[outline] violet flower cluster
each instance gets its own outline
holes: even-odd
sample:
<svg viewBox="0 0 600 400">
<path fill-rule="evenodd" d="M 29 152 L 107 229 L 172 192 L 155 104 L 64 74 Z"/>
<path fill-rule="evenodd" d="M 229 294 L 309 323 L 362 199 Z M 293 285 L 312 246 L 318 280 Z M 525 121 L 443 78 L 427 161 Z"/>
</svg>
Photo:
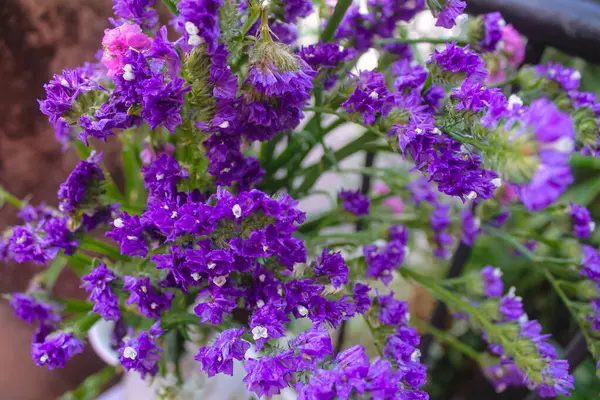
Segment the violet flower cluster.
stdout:
<svg viewBox="0 0 600 400">
<path fill-rule="evenodd" d="M 426 400 L 427 369 L 421 361 L 421 339 L 408 310 L 416 305 L 396 299 L 398 277 L 411 278 L 475 323 L 497 363 L 483 370 L 498 392 L 511 385 L 527 386 L 545 398 L 571 394 L 575 380 L 538 322 L 529 320 L 513 287 L 505 295 L 501 269 L 488 266 L 474 275 L 441 282 L 420 265 L 441 269 L 457 247 L 479 249 L 493 233 L 512 245 L 536 267 L 542 261 L 560 267 L 578 262 L 557 257 L 540 257 L 509 230 L 525 220 L 533 233 L 536 215 L 556 228 L 569 217 L 574 233 L 553 248 L 558 253 L 579 238 L 594 244 L 593 208 L 584 201 L 567 207 L 558 201 L 576 180 L 571 168 L 572 155 L 594 158 L 598 153 L 600 108 L 594 95 L 579 91 L 581 74 L 555 63 L 519 71 L 520 93 L 508 96 L 508 85 L 486 86 L 513 74 L 524 58 L 524 42 L 516 30 L 505 24 L 500 13 L 486 14 L 472 22 L 468 38 L 437 47 L 423 65 L 406 39 L 406 24 L 428 7 L 439 26 L 450 29 L 460 23 L 467 2 L 459 0 L 369 0 L 361 7 L 355 2 L 340 16 L 344 4 L 326 1 L 316 7 L 309 0 L 271 1 L 191 0 L 167 1 L 173 33 L 160 24 L 155 0 L 113 0 L 113 27 L 104 31 L 100 60 L 53 75 L 39 104 L 64 148 L 78 150 L 81 160 L 58 189 L 56 207 L 23 203 L 0 188 L 0 200 L 18 207 L 22 222 L 0 235 L 0 261 L 34 262 L 45 267 L 25 292 L 9 296 L 16 316 L 36 326 L 31 352 L 35 364 L 57 369 L 84 349 L 87 334 L 96 323 L 113 325 L 112 346 L 121 367 L 148 380 L 170 373 L 191 348 L 197 369 L 211 379 L 234 374 L 234 366 L 242 365 L 245 390 L 261 398 L 294 391 L 299 399 Z M 600 331 L 600 257 L 593 247 L 584 245 L 579 280 L 568 285 L 588 284 L 585 322 Z M 323 193 L 315 188 L 320 176 L 328 171 L 363 175 L 361 190 L 343 184 L 344 190 L 327 194 L 334 206 L 318 215 L 304 213 L 302 199 Z M 80 278 L 88 301 L 62 304 L 51 292 L 57 273 L 68 263 Z M 361 151 L 376 152 L 382 149 L 396 153 L 398 163 L 379 161 L 357 172 L 346 169 L 345 159 Z M 112 160 L 93 149 L 110 140 L 122 143 L 125 185 L 106 171 Z M 311 44 L 299 39 L 299 23 L 308 16 L 317 17 L 320 37 Z M 359 70 L 357 60 L 373 47 L 379 54 L 377 70 Z M 346 331 L 364 319 L 369 334 L 357 335 L 373 343 L 350 343 Z M 347 144 L 332 146 L 327 135 L 340 127 Z M 536 236 L 532 243 L 551 244 L 561 241 Z M 370 193 L 371 178 L 386 182 Z M 324 154 L 320 161 L 310 161 L 320 148 Z M 381 281 L 387 293 L 370 289 Z M 351 124 L 359 136 L 346 134 Z"/>
</svg>

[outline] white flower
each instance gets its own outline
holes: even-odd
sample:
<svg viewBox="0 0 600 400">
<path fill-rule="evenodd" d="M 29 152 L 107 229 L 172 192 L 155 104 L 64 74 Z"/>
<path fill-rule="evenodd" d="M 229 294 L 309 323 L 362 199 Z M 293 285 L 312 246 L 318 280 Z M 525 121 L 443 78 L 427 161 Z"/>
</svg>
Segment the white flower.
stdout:
<svg viewBox="0 0 600 400">
<path fill-rule="evenodd" d="M 201 278 L 200 274 L 196 272 L 195 272 L 191 274 L 191 277 L 196 281 L 200 280 Z"/>
<path fill-rule="evenodd" d="M 503 275 L 503 273 L 500 268 L 495 268 L 493 272 L 493 276 L 497 278 L 501 278 Z"/>
<path fill-rule="evenodd" d="M 590 232 L 594 232 L 596 226 L 595 222 L 591 221 L 589 223 L 589 228 Z"/>
<path fill-rule="evenodd" d="M 466 199 L 472 200 L 476 198 L 477 198 L 477 193 L 474 191 L 469 192 L 466 196 L 468 198 Z"/>
<path fill-rule="evenodd" d="M 204 39 L 197 35 L 190 35 L 188 39 L 188 44 L 192 46 L 198 46 L 204 43 Z"/>
<path fill-rule="evenodd" d="M 242 210 L 239 204 L 235 204 L 232 208 L 232 211 L 236 219 L 240 218 L 242 214 Z"/>
<path fill-rule="evenodd" d="M 262 308 L 265 304 L 265 303 L 262 299 L 258 299 L 260 300 L 257 300 L 256 304 L 257 308 Z"/>
<path fill-rule="evenodd" d="M 213 277 L 213 282 L 216 286 L 221 287 L 226 283 L 226 276 L 218 276 L 214 278 Z"/>
<path fill-rule="evenodd" d="M 550 149 L 555 150 L 562 153 L 568 154 L 574 151 L 575 147 L 575 143 L 573 139 L 568 137 L 561 137 L 560 139 L 553 142 L 549 144 L 546 144 L 542 147 Z"/>
<path fill-rule="evenodd" d="M 225 121 L 218 125 L 220 128 L 225 129 L 229 127 L 230 126 L 229 121 Z"/>
<path fill-rule="evenodd" d="M 61 83 L 62 86 L 69 88 L 70 86 L 67 80 L 63 78 L 62 78 L 60 83 Z"/>
<path fill-rule="evenodd" d="M 417 362 L 419 359 L 421 355 L 421 353 L 419 349 L 415 349 L 411 355 L 410 358 L 412 362 Z"/>
<path fill-rule="evenodd" d="M 163 180 L 165 176 L 163 175 L 165 174 L 156 174 L 156 180 L 159 181 Z"/>
<path fill-rule="evenodd" d="M 216 264 L 212 262 L 211 262 L 207 264 L 207 268 L 212 270 L 213 269 L 216 267 Z"/>
<path fill-rule="evenodd" d="M 514 94 L 513 94 L 509 97 L 508 102 L 508 109 L 512 109 L 515 105 L 522 106 L 523 104 L 523 103 L 522 99 L 518 96 Z"/>
<path fill-rule="evenodd" d="M 253 339 L 256 340 L 263 338 L 265 339 L 268 338 L 268 332 L 266 328 L 262 326 L 257 326 L 252 329 L 252 331 Z"/>
<path fill-rule="evenodd" d="M 196 35 L 199 33 L 199 29 L 191 22 L 189 21 L 185 23 L 185 28 L 186 32 L 190 35 Z"/>
<path fill-rule="evenodd" d="M 122 228 L 124 227 L 124 223 L 122 219 L 121 218 L 117 218 L 113 221 L 113 225 L 117 228 Z"/>
<path fill-rule="evenodd" d="M 308 315 L 308 309 L 305 307 L 301 305 L 298 305 L 297 308 L 298 314 L 299 314 L 304 317 Z"/>
<path fill-rule="evenodd" d="M 129 346 L 125 348 L 123 352 L 123 357 L 126 358 L 133 360 L 135 360 L 136 359 L 138 354 L 136 350 L 132 347 Z"/>
<path fill-rule="evenodd" d="M 127 80 L 125 81 L 130 81 L 134 79 L 135 77 L 134 73 L 133 72 L 133 68 L 131 64 L 127 64 L 123 66 L 123 71 L 124 71 L 123 75 L 123 79 Z"/>
<path fill-rule="evenodd" d="M 491 182 L 496 188 L 500 188 L 498 187 L 502 186 L 502 179 L 500 178 L 495 178 L 491 180 Z"/>
</svg>

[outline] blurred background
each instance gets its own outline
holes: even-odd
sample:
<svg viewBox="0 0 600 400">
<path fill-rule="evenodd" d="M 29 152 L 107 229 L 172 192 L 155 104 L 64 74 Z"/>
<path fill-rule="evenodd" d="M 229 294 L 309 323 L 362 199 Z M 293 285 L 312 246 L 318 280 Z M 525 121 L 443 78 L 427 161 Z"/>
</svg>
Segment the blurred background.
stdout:
<svg viewBox="0 0 600 400">
<path fill-rule="evenodd" d="M 112 0 L 2 0 L 0 6 L 0 108 L 0 185 L 19 197 L 31 199 L 34 204 L 44 202 L 56 206 L 56 190 L 77 162 L 76 154 L 61 151 L 61 145 L 55 140 L 53 128 L 39 111 L 36 99 L 44 95 L 43 86 L 53 74 L 95 59 L 104 29 L 110 27 L 108 19 L 112 14 Z M 4 299 L 0 300 L 0 398 L 22 400 L 53 399 L 74 388 L 88 376 L 102 368 L 103 364 L 88 345 L 85 354 L 74 357 L 65 369 L 52 371 L 36 367 L 30 357 L 30 340 L 34 328 L 12 316 L 12 311 Z M 567 30 L 572 27 L 573 40 L 580 39 L 579 45 L 563 40 L 565 35 L 548 25 L 546 33 L 534 24 L 546 20 L 550 24 L 553 14 L 539 15 L 525 5 L 550 10 L 554 6 L 563 7 L 563 15 L 579 11 L 583 24 L 586 9 L 577 10 L 576 4 L 593 5 L 591 0 L 467 0 L 471 12 L 510 11 L 504 14 L 506 20 L 530 38 L 528 54 L 538 52 L 543 62 L 552 58 L 582 71 L 582 91 L 599 92 L 600 88 L 599 46 L 588 45 L 567 20 L 553 20 Z M 524 283 L 523 268 L 514 268 L 510 255 L 498 251 L 491 240 L 482 239 L 483 243 L 472 256 L 468 267 L 477 268 L 489 264 L 504 268 L 507 286 L 519 280 L 523 298 L 535 299 L 526 311 L 551 330 L 557 341 L 565 347 L 576 328 L 572 324 L 568 312 L 548 287 L 541 275 L 529 273 Z M 491 388 L 474 364 L 457 354 L 434 346 L 432 358 L 435 363 L 428 389 L 433 399 L 521 399 L 522 393 L 508 392 L 496 398 Z M 0 294 L 25 290 L 39 268 L 34 265 L 0 264 Z M 573 194 L 589 208 L 595 220 L 600 219 L 600 181 L 597 171 L 578 175 L 579 192 Z M 595 399 L 600 391 L 600 385 L 594 377 L 595 365 L 589 360 L 579 367 L 576 373 L 577 390 L 572 399 Z M 454 32 L 433 28 L 432 17 L 426 11 L 408 29 L 409 37 L 455 36 L 460 33 L 460 27 Z M 336 175 L 332 173 L 322 176 L 317 188 L 334 192 L 343 187 L 359 187 L 359 175 Z M 413 289 L 405 292 L 415 313 L 427 319 L 435 302 L 426 294 Z M 65 270 L 54 289 L 59 297 L 86 297 L 80 292 L 78 279 Z M 122 183 L 120 171 L 117 141 L 109 141 L 104 158 L 117 183 Z M 13 208 L 0 208 L 0 231 L 17 222 Z M 331 136 L 331 149 L 340 148 L 354 134 L 347 128 Z M 480 339 L 466 330 L 455 333 L 475 348 L 481 347 Z M 312 198 L 300 207 L 309 212 L 319 210 L 326 198 Z M 312 43 L 317 19 L 309 19 L 304 23 L 305 40 Z M 375 68 L 378 55 L 371 53 L 361 60 L 359 66 L 364 69 Z M 344 161 L 344 168 L 360 167 L 364 155 L 358 155 Z M 361 326 L 351 326 L 347 342 L 360 341 Z M 379 158 L 379 164 L 401 163 L 397 158 Z M 419 45 L 424 57 L 431 52 L 431 45 Z M 305 162 L 317 161 L 322 155 L 317 150 Z M 167 24 L 166 10 L 159 4 L 163 19 L 162 24 Z M 111 398 L 121 400 L 123 395 L 118 393 Z M 596 31 L 600 33 L 600 19 L 598 17 Z M 598 244 L 600 238 L 596 237 L 591 242 Z M 600 2 L 596 6 L 600 16 Z"/>
</svg>

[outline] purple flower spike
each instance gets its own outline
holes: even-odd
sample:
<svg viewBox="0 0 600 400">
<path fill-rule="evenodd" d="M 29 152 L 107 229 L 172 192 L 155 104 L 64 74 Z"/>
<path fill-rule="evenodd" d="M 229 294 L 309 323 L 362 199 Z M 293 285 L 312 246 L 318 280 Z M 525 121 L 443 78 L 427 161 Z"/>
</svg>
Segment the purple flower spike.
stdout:
<svg viewBox="0 0 600 400">
<path fill-rule="evenodd" d="M 55 368 L 64 368 L 66 361 L 70 359 L 73 355 L 78 354 L 83 352 L 84 346 L 80 340 L 74 337 L 72 333 L 58 332 L 59 333 L 48 336 L 42 343 L 34 343 L 32 346 L 32 358 L 38 366 L 45 365 L 51 370 Z"/>
<path fill-rule="evenodd" d="M 244 327 L 237 329 L 229 329 L 222 332 L 211 346 L 202 347 L 194 359 L 200 362 L 202 371 L 206 372 L 209 377 L 222 373 L 233 376 L 233 360 L 243 360 L 246 352 L 251 347 L 250 343 L 240 339 L 244 332 Z"/>
<path fill-rule="evenodd" d="M 342 190 L 339 194 L 339 196 L 342 200 L 344 209 L 358 216 L 365 215 L 369 215 L 370 202 L 369 198 L 361 193 L 359 190 L 354 191 L 346 190 Z"/>
</svg>

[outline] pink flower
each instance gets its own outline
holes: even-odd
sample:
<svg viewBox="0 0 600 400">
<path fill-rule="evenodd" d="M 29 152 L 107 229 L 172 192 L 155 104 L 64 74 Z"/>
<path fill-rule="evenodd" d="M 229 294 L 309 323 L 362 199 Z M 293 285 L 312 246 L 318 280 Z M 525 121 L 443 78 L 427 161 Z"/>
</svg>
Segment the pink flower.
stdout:
<svg viewBox="0 0 600 400">
<path fill-rule="evenodd" d="M 516 67 L 520 65 L 524 59 L 525 53 L 525 45 L 524 41 L 522 37 L 516 29 L 512 25 L 508 25 L 503 28 L 503 39 L 504 45 L 503 49 L 507 56 L 508 60 L 509 66 Z"/>
<path fill-rule="evenodd" d="M 131 48 L 140 51 L 148 49 L 152 43 L 152 39 L 143 33 L 139 25 L 127 23 L 113 29 L 106 29 L 102 42 L 104 48 L 104 52 L 102 58 L 102 62 L 108 69 L 107 76 L 113 76 L 117 73 L 122 70 L 122 59 L 124 54 Z"/>
<path fill-rule="evenodd" d="M 374 192 L 377 194 L 386 194 L 389 192 L 389 188 L 385 183 L 381 182 L 376 182 L 374 186 Z"/>
<path fill-rule="evenodd" d="M 386 206 L 391 208 L 393 212 L 393 214 L 401 214 L 403 210 L 403 203 L 402 199 L 398 196 L 392 196 L 394 197 L 389 197 L 383 200 L 382 204 Z"/>
<path fill-rule="evenodd" d="M 495 58 L 494 62 L 489 62 L 488 67 L 489 65 L 489 71 L 490 73 L 487 78 L 485 83 L 489 85 L 495 84 L 506 80 L 507 75 L 506 73 L 507 65 L 507 61 L 504 57 L 500 56 Z"/>
</svg>

